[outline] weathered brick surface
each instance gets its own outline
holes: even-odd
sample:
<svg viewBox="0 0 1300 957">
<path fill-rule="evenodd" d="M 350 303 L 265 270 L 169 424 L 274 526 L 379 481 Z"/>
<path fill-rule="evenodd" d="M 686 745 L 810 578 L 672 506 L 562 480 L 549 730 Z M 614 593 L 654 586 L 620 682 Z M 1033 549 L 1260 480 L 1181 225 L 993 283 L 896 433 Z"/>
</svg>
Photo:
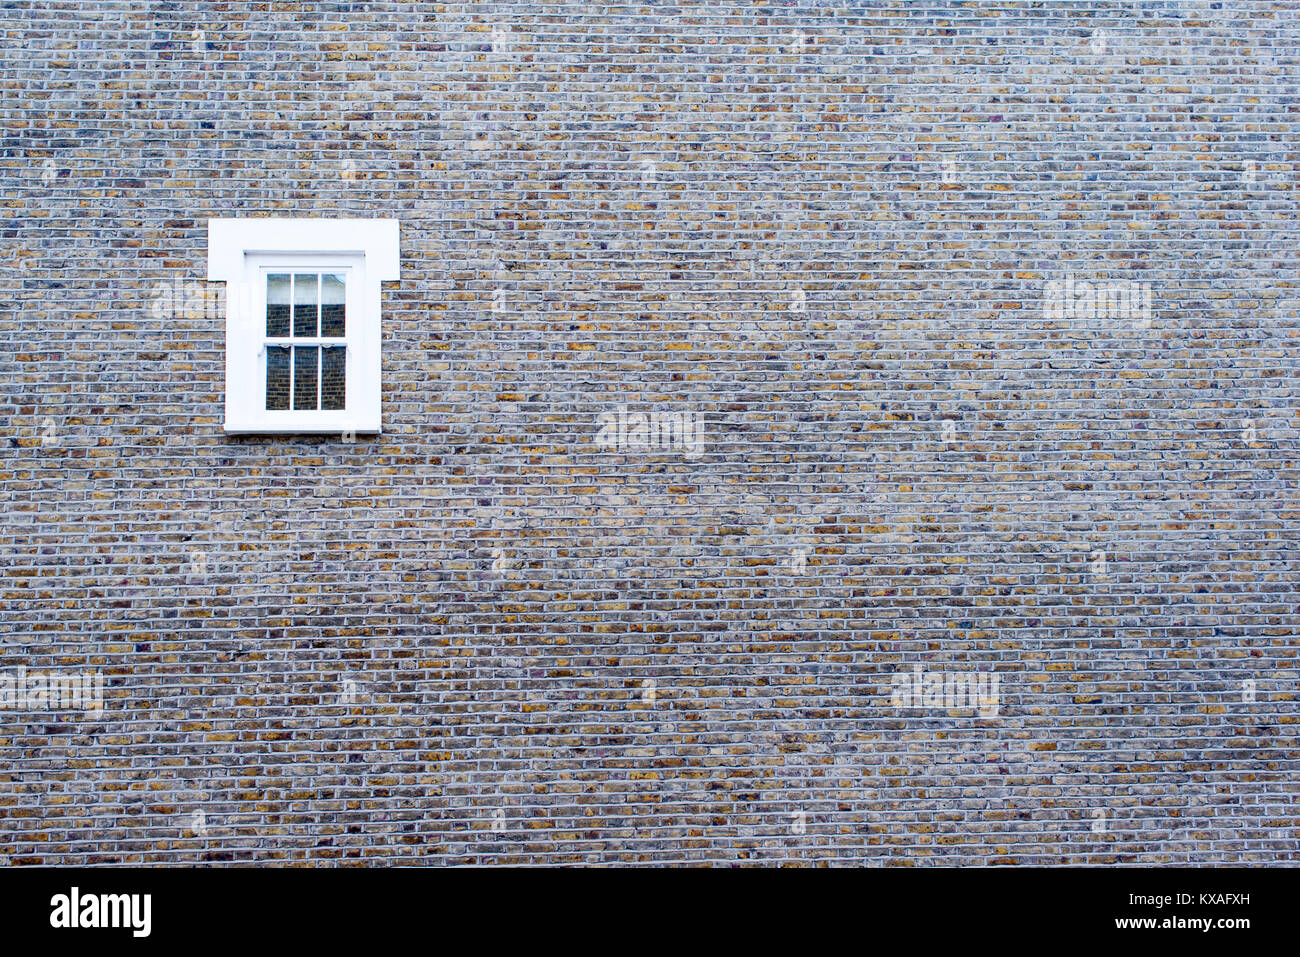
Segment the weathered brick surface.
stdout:
<svg viewBox="0 0 1300 957">
<path fill-rule="evenodd" d="M 200 862 L 1294 863 L 1297 846 L 1297 223 L 1297 11 L 1294 3 L 718 5 L 103 2 L 0 3 L 2 113 L 0 651 L 5 669 L 103 669 L 109 698 L 102 717 L 0 710 L 0 854 L 13 863 Z M 161 300 L 155 287 L 203 277 L 207 218 L 244 215 L 399 217 L 404 278 L 384 292 L 384 435 L 357 440 L 222 435 L 222 306 Z M 933 672 L 997 673 L 999 714 L 896 707 L 893 674 L 919 664 Z M 1043 318 L 1046 283 L 1066 279 L 1151 285 L 1152 320 Z M 597 447 L 599 417 L 619 410 L 699 413 L 703 454 Z"/>
</svg>

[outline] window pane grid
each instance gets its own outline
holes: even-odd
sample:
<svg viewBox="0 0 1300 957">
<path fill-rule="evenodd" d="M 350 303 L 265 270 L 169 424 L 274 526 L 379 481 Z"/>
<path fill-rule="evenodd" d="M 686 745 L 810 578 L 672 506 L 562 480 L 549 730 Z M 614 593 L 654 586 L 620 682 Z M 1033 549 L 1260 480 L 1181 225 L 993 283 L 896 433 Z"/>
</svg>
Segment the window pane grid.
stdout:
<svg viewBox="0 0 1300 957">
<path fill-rule="evenodd" d="M 316 411 L 325 410 L 337 411 L 345 408 L 346 349 L 344 339 L 346 324 L 346 289 L 344 273 L 313 272 L 267 273 L 266 326 L 266 410 Z"/>
</svg>

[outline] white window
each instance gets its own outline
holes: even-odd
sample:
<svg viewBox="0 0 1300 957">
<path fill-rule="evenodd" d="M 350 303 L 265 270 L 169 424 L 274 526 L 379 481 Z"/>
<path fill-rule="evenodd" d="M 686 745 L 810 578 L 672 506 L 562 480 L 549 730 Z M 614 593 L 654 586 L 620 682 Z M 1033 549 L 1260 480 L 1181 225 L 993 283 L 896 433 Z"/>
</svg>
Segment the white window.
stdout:
<svg viewBox="0 0 1300 957">
<path fill-rule="evenodd" d="M 398 279 L 399 231 L 396 220 L 248 219 L 210 219 L 208 279 L 227 282 L 226 375 L 225 431 L 233 433 L 339 433 L 380 431 L 381 282 Z"/>
</svg>

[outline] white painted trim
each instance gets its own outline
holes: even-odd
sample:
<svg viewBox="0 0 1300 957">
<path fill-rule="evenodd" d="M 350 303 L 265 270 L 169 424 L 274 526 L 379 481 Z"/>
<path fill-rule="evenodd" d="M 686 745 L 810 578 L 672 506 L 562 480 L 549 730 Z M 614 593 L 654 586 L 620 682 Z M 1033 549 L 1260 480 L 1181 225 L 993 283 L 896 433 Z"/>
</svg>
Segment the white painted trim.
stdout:
<svg viewBox="0 0 1300 957">
<path fill-rule="evenodd" d="M 397 220 L 317 219 L 253 219 L 215 219 L 209 221 L 208 280 L 228 282 L 226 340 L 226 412 L 224 428 L 227 433 L 376 433 L 381 431 L 381 282 L 399 278 L 399 226 Z M 348 268 L 347 303 L 347 396 L 344 410 L 265 410 L 265 330 L 263 277 L 267 268 L 325 271 L 342 266 Z"/>
<path fill-rule="evenodd" d="M 240 219 L 213 219 L 208 221 L 208 280 L 234 282 L 242 272 L 244 254 L 249 253 L 358 253 L 366 256 L 367 268 L 378 282 L 399 280 L 399 222 L 391 219 L 301 219 L 244 218 Z"/>
</svg>

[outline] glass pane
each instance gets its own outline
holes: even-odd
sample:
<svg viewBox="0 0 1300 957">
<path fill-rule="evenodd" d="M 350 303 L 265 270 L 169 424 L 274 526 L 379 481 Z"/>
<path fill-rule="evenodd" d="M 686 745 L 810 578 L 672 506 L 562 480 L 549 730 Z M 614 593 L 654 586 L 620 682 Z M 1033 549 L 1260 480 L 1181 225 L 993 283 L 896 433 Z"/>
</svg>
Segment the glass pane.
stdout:
<svg viewBox="0 0 1300 957">
<path fill-rule="evenodd" d="M 345 408 L 345 369 L 346 349 L 341 346 L 323 350 L 322 388 L 321 393 L 321 408 L 328 410 L 341 410 Z"/>
<path fill-rule="evenodd" d="M 267 290 L 266 333 L 267 337 L 286 337 L 290 335 L 290 278 L 288 274 L 269 274 Z"/>
<path fill-rule="evenodd" d="M 317 409 L 318 405 L 318 365 L 319 347 L 311 346 L 309 347 L 294 347 L 293 392 L 293 409 L 298 410 Z"/>
<path fill-rule="evenodd" d="M 266 393 L 266 410 L 289 410 L 289 349 L 269 345 L 266 350 L 267 360 Z"/>
<path fill-rule="evenodd" d="M 321 278 L 321 335 L 325 337 L 343 337 L 345 333 L 345 276 L 341 274 L 323 274 Z"/>
<path fill-rule="evenodd" d="M 319 278 L 317 274 L 295 274 L 293 286 L 294 299 L 293 336 L 298 337 L 304 336 L 313 337 L 318 336 L 317 327 L 318 282 Z"/>
</svg>

